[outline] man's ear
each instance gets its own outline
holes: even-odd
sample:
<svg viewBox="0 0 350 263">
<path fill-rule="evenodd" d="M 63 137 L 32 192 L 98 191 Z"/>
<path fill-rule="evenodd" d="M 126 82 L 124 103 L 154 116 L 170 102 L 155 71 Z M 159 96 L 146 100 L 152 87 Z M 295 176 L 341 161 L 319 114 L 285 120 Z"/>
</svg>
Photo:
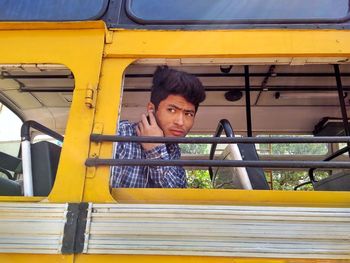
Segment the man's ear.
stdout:
<svg viewBox="0 0 350 263">
<path fill-rule="evenodd" d="M 151 102 L 150 101 L 147 105 L 147 111 L 153 111 L 154 114 L 155 112 L 155 107 L 153 103 Z"/>
</svg>

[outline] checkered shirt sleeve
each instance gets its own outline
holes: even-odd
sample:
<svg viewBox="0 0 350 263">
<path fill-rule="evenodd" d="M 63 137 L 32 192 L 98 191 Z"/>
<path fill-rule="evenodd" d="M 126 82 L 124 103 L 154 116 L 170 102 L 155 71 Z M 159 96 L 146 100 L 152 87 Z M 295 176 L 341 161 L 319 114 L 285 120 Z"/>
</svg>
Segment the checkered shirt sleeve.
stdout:
<svg viewBox="0 0 350 263">
<path fill-rule="evenodd" d="M 168 166 L 113 166 L 112 171 L 111 186 L 115 188 L 119 187 L 140 188 L 150 187 L 157 188 L 185 188 L 187 184 L 186 181 L 186 175 L 185 171 L 182 167 Z M 145 159 L 164 160 L 179 159 L 181 155 L 180 149 L 178 145 L 174 144 L 165 145 L 165 144 L 160 145 L 148 151 L 144 151 L 142 147 L 139 143 L 131 142 L 120 142 L 115 145 L 114 158 L 117 159 Z M 118 135 L 123 136 L 137 136 L 135 128 L 137 124 L 135 123 L 130 123 L 126 121 L 121 121 L 119 125 Z"/>
</svg>

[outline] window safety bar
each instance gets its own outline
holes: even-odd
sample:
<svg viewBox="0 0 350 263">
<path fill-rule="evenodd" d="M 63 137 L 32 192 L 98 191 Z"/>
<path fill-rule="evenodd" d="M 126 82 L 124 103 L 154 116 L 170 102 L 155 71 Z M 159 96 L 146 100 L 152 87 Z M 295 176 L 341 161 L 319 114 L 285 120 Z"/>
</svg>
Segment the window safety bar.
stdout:
<svg viewBox="0 0 350 263">
<path fill-rule="evenodd" d="M 89 139 L 93 142 L 128 142 L 151 143 L 172 143 L 195 144 L 219 144 L 242 143 L 259 143 L 263 144 L 276 143 L 281 144 L 290 143 L 288 144 L 301 143 L 350 143 L 350 136 L 336 136 L 314 137 L 247 137 L 223 137 L 225 138 L 217 137 L 164 137 L 142 136 L 125 136 L 111 135 L 91 134 Z"/>
<path fill-rule="evenodd" d="M 99 166 L 179 166 L 218 167 L 252 167 L 275 168 L 312 168 L 316 167 L 321 168 L 331 168 L 350 169 L 350 162 L 336 161 L 331 162 L 319 161 L 250 161 L 228 160 L 158 160 L 136 159 L 110 159 L 88 158 L 85 163 L 86 167 Z"/>
<path fill-rule="evenodd" d="M 331 168 L 350 169 L 350 162 L 345 162 L 335 161 L 331 162 L 327 161 L 254 161 L 232 160 L 157 160 L 135 159 L 111 159 L 88 158 L 85 163 L 86 167 L 99 166 L 186 166 L 209 167 L 250 167 L 273 168 Z M 196 137 L 163 137 L 141 136 L 125 136 L 109 135 L 91 134 L 90 139 L 93 142 L 126 142 L 171 143 L 201 144 L 256 143 L 329 143 L 350 143 L 350 136 L 304 137 L 277 137 L 273 138 L 269 137 Z"/>
</svg>

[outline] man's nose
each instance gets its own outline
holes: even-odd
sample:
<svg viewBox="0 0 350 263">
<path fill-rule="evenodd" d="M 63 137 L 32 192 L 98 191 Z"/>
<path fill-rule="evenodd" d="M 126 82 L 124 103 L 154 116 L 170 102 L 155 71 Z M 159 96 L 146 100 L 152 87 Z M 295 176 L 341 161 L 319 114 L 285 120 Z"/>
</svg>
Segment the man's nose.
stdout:
<svg viewBox="0 0 350 263">
<path fill-rule="evenodd" d="M 180 125 L 178 126 L 183 126 L 184 124 L 184 115 L 181 113 L 177 114 L 177 115 L 175 119 L 175 124 Z"/>
</svg>

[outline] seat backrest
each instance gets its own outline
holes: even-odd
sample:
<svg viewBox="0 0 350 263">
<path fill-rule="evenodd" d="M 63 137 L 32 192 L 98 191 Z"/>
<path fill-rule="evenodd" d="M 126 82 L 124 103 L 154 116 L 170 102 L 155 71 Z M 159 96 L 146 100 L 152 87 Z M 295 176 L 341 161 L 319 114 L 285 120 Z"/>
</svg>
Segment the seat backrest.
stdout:
<svg viewBox="0 0 350 263">
<path fill-rule="evenodd" d="M 32 144 L 31 147 L 32 173 L 33 179 L 33 188 L 34 196 L 47 196 L 50 192 L 53 186 L 55 179 L 58 165 L 61 151 L 61 147 L 55 144 L 46 141 L 42 141 Z"/>
<path fill-rule="evenodd" d="M 213 169 L 214 177 L 213 184 L 215 188 L 248 189 L 257 189 L 266 190 L 270 189 L 263 171 L 261 168 L 249 167 L 220 167 Z M 249 160 L 254 161 L 259 160 L 254 144 L 229 144 L 220 156 L 219 159 L 224 160 Z"/>
<path fill-rule="evenodd" d="M 321 180 L 313 182 L 313 184 L 314 190 L 319 191 L 350 191 L 350 172 L 349 170 L 345 170 L 345 171 L 335 174 Z"/>
<path fill-rule="evenodd" d="M 9 178 L 0 177 L 0 196 L 21 196 L 22 194 L 21 186 L 18 182 L 8 179 Z"/>
<path fill-rule="evenodd" d="M 249 177 L 253 189 L 268 190 L 270 189 L 269 185 L 266 179 L 263 169 L 259 167 L 246 167 L 247 173 Z M 259 158 L 254 144 L 237 144 L 241 155 L 242 160 L 257 161 L 259 160 Z"/>
<path fill-rule="evenodd" d="M 2 172 L 5 176 L 5 174 L 9 175 L 9 178 L 1 177 L 0 175 L 0 196 L 18 196 L 22 195 L 22 188 L 20 183 L 11 179 L 11 173 L 9 172 L 21 172 L 21 161 L 20 159 L 7 154 L 8 153 L 0 152 L 0 172 Z"/>
</svg>

